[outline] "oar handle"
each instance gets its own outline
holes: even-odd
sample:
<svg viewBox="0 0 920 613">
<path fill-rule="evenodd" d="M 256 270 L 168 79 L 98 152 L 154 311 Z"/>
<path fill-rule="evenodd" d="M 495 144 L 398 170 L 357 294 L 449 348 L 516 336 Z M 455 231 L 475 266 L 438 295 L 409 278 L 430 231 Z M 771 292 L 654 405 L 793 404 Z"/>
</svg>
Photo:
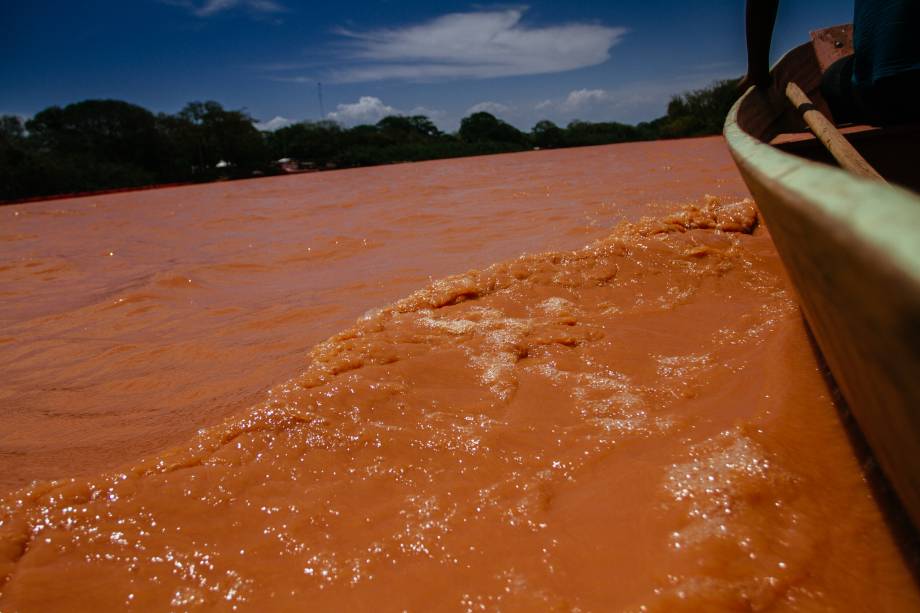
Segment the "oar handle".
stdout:
<svg viewBox="0 0 920 613">
<path fill-rule="evenodd" d="M 885 182 L 884 178 L 872 167 L 844 137 L 830 121 L 819 111 L 808 97 L 796 83 L 789 81 L 786 87 L 786 96 L 801 114 L 804 120 L 813 133 L 824 145 L 841 167 L 855 174 L 865 178 Z"/>
</svg>

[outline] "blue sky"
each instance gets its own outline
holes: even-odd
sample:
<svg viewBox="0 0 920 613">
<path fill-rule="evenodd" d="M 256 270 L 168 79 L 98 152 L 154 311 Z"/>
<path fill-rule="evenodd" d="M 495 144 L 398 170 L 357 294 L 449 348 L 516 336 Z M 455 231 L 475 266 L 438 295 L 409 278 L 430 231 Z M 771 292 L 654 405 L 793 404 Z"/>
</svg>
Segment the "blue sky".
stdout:
<svg viewBox="0 0 920 613">
<path fill-rule="evenodd" d="M 187 101 L 213 99 L 232 109 L 245 109 L 264 125 L 321 118 L 316 82 L 323 83 L 325 116 L 347 125 L 376 121 L 387 113 L 427 113 L 444 129 L 455 129 L 462 117 L 474 110 L 487 110 L 526 130 L 543 117 L 563 124 L 573 119 L 637 122 L 662 115 L 672 94 L 706 85 L 714 79 L 741 75 L 745 67 L 743 0 L 664 0 L 507 4 L 381 0 L 298 2 L 294 0 L 173 0 L 7 1 L 0 6 L 4 35 L 0 41 L 0 112 L 29 116 L 43 108 L 91 98 L 120 98 L 156 111 L 177 112 Z M 810 29 L 852 21 L 852 0 L 782 0 L 773 44 L 774 56 L 804 40 Z"/>
</svg>

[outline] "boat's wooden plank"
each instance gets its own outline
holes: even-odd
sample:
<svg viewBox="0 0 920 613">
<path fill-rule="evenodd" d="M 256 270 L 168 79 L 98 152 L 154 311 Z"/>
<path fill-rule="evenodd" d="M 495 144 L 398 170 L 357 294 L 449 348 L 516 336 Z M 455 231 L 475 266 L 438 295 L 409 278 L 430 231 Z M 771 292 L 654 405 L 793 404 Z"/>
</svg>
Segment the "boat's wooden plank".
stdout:
<svg viewBox="0 0 920 613">
<path fill-rule="evenodd" d="M 853 30 L 852 24 L 844 24 L 811 32 L 812 44 L 820 70 L 822 74 L 831 64 L 844 57 L 853 53 L 853 44 L 852 40 Z"/>
</svg>

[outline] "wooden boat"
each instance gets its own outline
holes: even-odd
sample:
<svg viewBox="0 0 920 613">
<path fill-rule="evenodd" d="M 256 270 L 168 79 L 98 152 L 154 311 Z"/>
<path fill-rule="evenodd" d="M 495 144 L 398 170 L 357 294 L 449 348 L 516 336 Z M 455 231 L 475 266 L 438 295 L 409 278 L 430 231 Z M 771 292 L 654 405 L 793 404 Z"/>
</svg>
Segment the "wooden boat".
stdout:
<svg viewBox="0 0 920 613">
<path fill-rule="evenodd" d="M 820 349 L 862 433 L 915 526 L 920 529 L 920 197 L 914 192 L 920 185 L 920 130 L 917 126 L 857 132 L 846 137 L 885 180 L 862 178 L 837 166 L 815 137 L 778 146 L 776 136 L 805 129 L 801 112 L 814 107 L 796 109 L 785 96 L 788 83 L 793 82 L 821 109 L 820 78 L 823 69 L 852 50 L 852 27 L 840 26 L 812 34 L 813 41 L 791 50 L 772 68 L 773 83 L 767 88 L 751 88 L 736 102 L 725 121 L 724 134 L 736 163 L 759 208 L 796 289 L 805 316 Z"/>
</svg>

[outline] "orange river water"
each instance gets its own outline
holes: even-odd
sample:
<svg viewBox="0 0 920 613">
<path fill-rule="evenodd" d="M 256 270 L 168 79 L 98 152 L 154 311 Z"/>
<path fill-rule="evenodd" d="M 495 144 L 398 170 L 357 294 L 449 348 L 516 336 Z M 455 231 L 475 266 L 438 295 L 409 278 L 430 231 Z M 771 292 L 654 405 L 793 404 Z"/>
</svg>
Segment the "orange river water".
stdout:
<svg viewBox="0 0 920 613">
<path fill-rule="evenodd" d="M 496 610 L 635 611 L 713 610 L 920 611 L 920 596 L 903 535 L 889 528 L 846 430 L 774 247 L 719 137 L 438 161 L 0 207 L 0 611 L 95 610 Z"/>
</svg>

